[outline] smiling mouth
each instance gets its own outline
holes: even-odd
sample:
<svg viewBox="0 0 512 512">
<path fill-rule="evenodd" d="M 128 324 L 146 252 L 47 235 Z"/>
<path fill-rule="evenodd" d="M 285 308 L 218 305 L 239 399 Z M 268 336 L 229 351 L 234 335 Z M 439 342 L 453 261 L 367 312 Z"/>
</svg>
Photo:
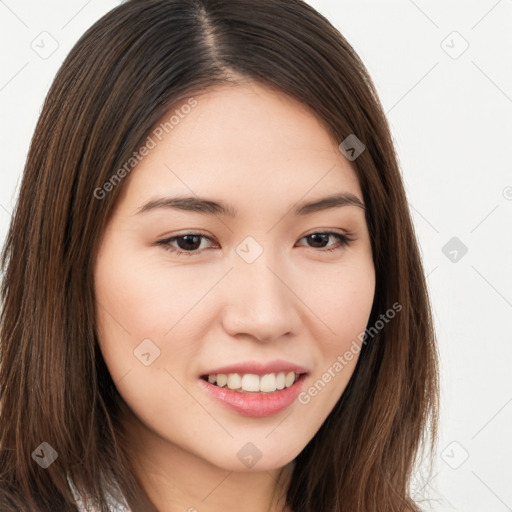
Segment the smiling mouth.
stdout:
<svg viewBox="0 0 512 512">
<path fill-rule="evenodd" d="M 279 372 L 277 373 L 271 373 L 263 375 L 230 373 L 231 374 L 220 374 L 202 375 L 201 379 L 217 387 L 228 389 L 240 393 L 273 393 L 291 387 L 305 373 L 287 372 Z"/>
</svg>

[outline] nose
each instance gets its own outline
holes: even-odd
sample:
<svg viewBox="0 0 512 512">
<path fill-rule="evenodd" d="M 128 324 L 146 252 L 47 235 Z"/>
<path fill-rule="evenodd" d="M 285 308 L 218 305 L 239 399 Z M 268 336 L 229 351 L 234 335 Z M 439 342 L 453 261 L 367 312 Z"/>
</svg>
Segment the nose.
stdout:
<svg viewBox="0 0 512 512">
<path fill-rule="evenodd" d="M 265 252 L 255 261 L 249 264 L 242 260 L 237 261 L 227 280 L 224 312 L 223 317 L 223 325 L 226 332 L 232 336 L 251 336 L 262 342 L 268 343 L 286 335 L 297 334 L 300 318 L 297 308 L 300 302 L 293 290 L 292 278 L 289 273 L 276 269 L 275 259 L 271 262 L 265 256 Z"/>
</svg>

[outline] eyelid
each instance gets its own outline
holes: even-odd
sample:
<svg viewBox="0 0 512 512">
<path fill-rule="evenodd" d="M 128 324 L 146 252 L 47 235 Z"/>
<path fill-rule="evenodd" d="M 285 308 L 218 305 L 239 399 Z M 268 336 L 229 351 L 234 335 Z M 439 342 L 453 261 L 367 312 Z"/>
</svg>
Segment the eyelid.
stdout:
<svg viewBox="0 0 512 512">
<path fill-rule="evenodd" d="M 300 237 L 299 239 L 309 236 L 313 234 L 334 234 L 343 235 L 349 237 L 353 235 L 353 233 L 351 233 L 346 230 L 331 228 L 316 228 L 318 229 L 313 229 L 308 232 Z"/>
<path fill-rule="evenodd" d="M 299 238 L 300 241 L 305 238 L 314 234 L 319 234 L 332 235 L 338 238 L 338 245 L 326 248 L 317 249 L 313 247 L 306 247 L 316 252 L 329 252 L 345 248 L 357 239 L 352 233 L 345 231 L 341 230 L 325 229 L 316 229 L 306 234 Z"/>
<path fill-rule="evenodd" d="M 213 239 L 210 236 L 200 232 L 188 231 L 181 234 L 177 234 L 167 238 L 155 242 L 156 245 L 162 246 L 163 249 L 168 251 L 179 255 L 184 254 L 190 256 L 197 255 L 201 253 L 205 250 L 186 251 L 172 247 L 170 243 L 178 239 L 182 238 L 186 236 L 196 236 L 200 237 L 209 241 L 215 243 Z"/>
</svg>

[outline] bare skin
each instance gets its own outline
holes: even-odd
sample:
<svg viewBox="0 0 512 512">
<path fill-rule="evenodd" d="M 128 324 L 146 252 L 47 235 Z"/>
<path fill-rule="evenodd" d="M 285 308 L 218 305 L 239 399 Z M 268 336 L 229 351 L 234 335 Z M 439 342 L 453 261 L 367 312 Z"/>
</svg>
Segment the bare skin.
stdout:
<svg viewBox="0 0 512 512">
<path fill-rule="evenodd" d="M 114 381 L 132 413 L 124 419 L 131 438 L 138 476 L 159 512 L 287 511 L 284 501 L 294 460 L 319 429 L 343 393 L 357 362 L 357 354 L 334 374 L 331 367 L 366 328 L 375 292 L 375 278 L 370 239 L 363 209 L 351 204 L 295 216 L 296 203 L 319 199 L 337 193 L 349 193 L 364 202 L 352 164 L 338 151 L 338 144 L 317 117 L 294 99 L 255 83 L 246 85 L 222 86 L 195 97 L 197 105 L 170 130 L 128 176 L 116 208 L 104 234 L 96 262 L 95 273 L 100 348 Z M 302 389 L 307 390 L 331 368 L 331 377 L 323 389 L 305 403 L 297 401 L 278 413 L 260 417 L 245 416 L 233 411 L 203 390 L 199 378 L 213 368 L 248 361 L 270 362 L 277 359 L 302 365 L 308 370 Z M 185 211 L 162 207 L 137 213 L 152 198 L 181 195 L 202 196 L 228 204 L 238 213 L 233 217 Z M 237 454 L 249 442 L 262 454 L 252 468 L 243 463 Z M 133 353 L 143 340 L 151 340 L 146 351 L 159 356 L 146 366 Z M 202 235 L 193 250 L 182 241 L 168 239 L 192 233 Z M 311 239 L 312 234 L 321 232 L 349 234 L 352 240 L 345 246 L 333 234 Z M 252 254 L 261 249 L 261 254 L 249 264 L 236 250 L 240 245 Z M 161 242 L 167 240 L 167 246 L 190 254 L 171 253 Z"/>
</svg>

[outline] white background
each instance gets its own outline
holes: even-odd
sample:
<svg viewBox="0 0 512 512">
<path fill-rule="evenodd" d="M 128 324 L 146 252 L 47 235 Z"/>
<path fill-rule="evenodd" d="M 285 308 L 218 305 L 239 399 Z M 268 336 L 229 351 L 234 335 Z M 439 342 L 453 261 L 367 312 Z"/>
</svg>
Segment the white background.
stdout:
<svg viewBox="0 0 512 512">
<path fill-rule="evenodd" d="M 403 0 L 381 1 L 310 0 L 344 35 L 360 55 L 375 82 L 392 129 L 428 277 L 440 347 L 442 376 L 441 436 L 432 479 L 415 487 L 431 497 L 425 508 L 435 511 L 492 512 L 512 511 L 512 381 L 509 368 L 512 358 L 512 141 L 512 0 L 450 1 Z M 0 243 L 5 238 L 29 144 L 46 92 L 67 53 L 87 28 L 119 2 L 111 0 L 34 1 L 0 0 L 0 149 Z M 42 59 L 36 52 L 50 51 L 59 44 L 54 53 Z M 457 245 L 442 249 L 455 236 Z M 462 255 L 461 242 L 469 249 Z"/>
</svg>

